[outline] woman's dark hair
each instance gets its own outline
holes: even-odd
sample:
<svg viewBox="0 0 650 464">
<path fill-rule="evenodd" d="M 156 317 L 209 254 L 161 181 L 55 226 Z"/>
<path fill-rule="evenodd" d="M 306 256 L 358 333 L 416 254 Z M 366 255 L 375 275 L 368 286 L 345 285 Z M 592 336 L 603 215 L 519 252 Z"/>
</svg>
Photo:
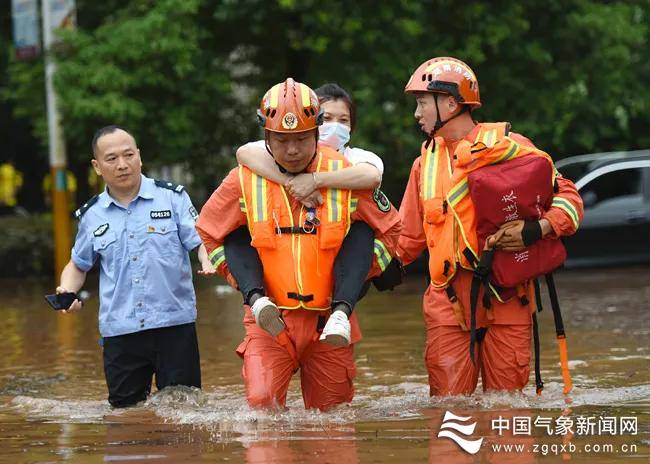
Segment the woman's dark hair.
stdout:
<svg viewBox="0 0 650 464">
<path fill-rule="evenodd" d="M 350 114 L 350 120 L 351 132 L 354 131 L 356 124 L 356 107 L 350 95 L 342 87 L 335 83 L 327 83 L 314 90 L 321 104 L 328 101 L 341 100 L 345 102 L 348 107 Z"/>
</svg>

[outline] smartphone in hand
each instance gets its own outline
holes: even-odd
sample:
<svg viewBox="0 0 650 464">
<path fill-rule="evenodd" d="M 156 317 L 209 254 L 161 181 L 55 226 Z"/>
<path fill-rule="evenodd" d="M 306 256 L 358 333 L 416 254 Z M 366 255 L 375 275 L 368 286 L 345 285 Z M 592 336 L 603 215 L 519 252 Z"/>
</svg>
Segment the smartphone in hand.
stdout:
<svg viewBox="0 0 650 464">
<path fill-rule="evenodd" d="M 65 292 L 67 293 L 54 294 L 45 296 L 45 299 L 54 310 L 67 310 L 75 300 L 81 301 L 81 299 L 76 293 L 72 292 Z"/>
</svg>

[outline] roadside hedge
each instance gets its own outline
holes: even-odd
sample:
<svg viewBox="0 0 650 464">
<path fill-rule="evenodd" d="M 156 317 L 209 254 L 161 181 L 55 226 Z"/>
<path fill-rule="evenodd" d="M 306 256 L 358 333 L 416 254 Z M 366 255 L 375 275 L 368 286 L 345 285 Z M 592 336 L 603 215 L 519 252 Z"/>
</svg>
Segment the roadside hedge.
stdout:
<svg viewBox="0 0 650 464">
<path fill-rule="evenodd" d="M 41 215 L 17 216 L 6 216 L 0 217 L 0 228 L 2 232 L 0 240 L 0 278 L 7 278 L 39 276 L 51 276 L 54 271 L 54 242 L 51 215 L 46 213 Z"/>
</svg>

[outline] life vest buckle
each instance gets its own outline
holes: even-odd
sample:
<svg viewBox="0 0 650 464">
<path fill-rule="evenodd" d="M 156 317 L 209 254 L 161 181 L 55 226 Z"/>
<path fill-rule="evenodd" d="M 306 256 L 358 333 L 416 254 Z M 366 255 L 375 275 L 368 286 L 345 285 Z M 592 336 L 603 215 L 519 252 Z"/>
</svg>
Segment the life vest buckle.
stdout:
<svg viewBox="0 0 650 464">
<path fill-rule="evenodd" d="M 297 300 L 306 303 L 311 301 L 315 298 L 313 294 L 307 295 L 302 295 L 296 292 L 287 292 L 287 297 L 291 299 Z"/>
</svg>

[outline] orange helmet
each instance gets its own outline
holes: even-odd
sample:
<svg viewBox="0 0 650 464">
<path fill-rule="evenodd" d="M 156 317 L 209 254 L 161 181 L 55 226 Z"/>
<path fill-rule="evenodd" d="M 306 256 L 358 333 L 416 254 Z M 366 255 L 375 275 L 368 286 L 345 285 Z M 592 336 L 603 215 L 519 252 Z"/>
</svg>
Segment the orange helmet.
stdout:
<svg viewBox="0 0 650 464">
<path fill-rule="evenodd" d="M 297 133 L 315 129 L 323 122 L 318 98 L 314 91 L 306 85 L 295 81 L 291 78 L 287 78 L 284 82 L 275 85 L 267 91 L 261 101 L 260 107 L 257 112 L 259 125 L 270 132 Z"/>
<path fill-rule="evenodd" d="M 436 57 L 421 64 L 412 75 L 405 87 L 405 93 L 424 92 L 435 92 L 449 94 L 455 97 L 460 103 L 477 108 L 481 106 L 478 81 L 472 69 L 465 63 L 455 58 L 449 57 Z"/>
</svg>

